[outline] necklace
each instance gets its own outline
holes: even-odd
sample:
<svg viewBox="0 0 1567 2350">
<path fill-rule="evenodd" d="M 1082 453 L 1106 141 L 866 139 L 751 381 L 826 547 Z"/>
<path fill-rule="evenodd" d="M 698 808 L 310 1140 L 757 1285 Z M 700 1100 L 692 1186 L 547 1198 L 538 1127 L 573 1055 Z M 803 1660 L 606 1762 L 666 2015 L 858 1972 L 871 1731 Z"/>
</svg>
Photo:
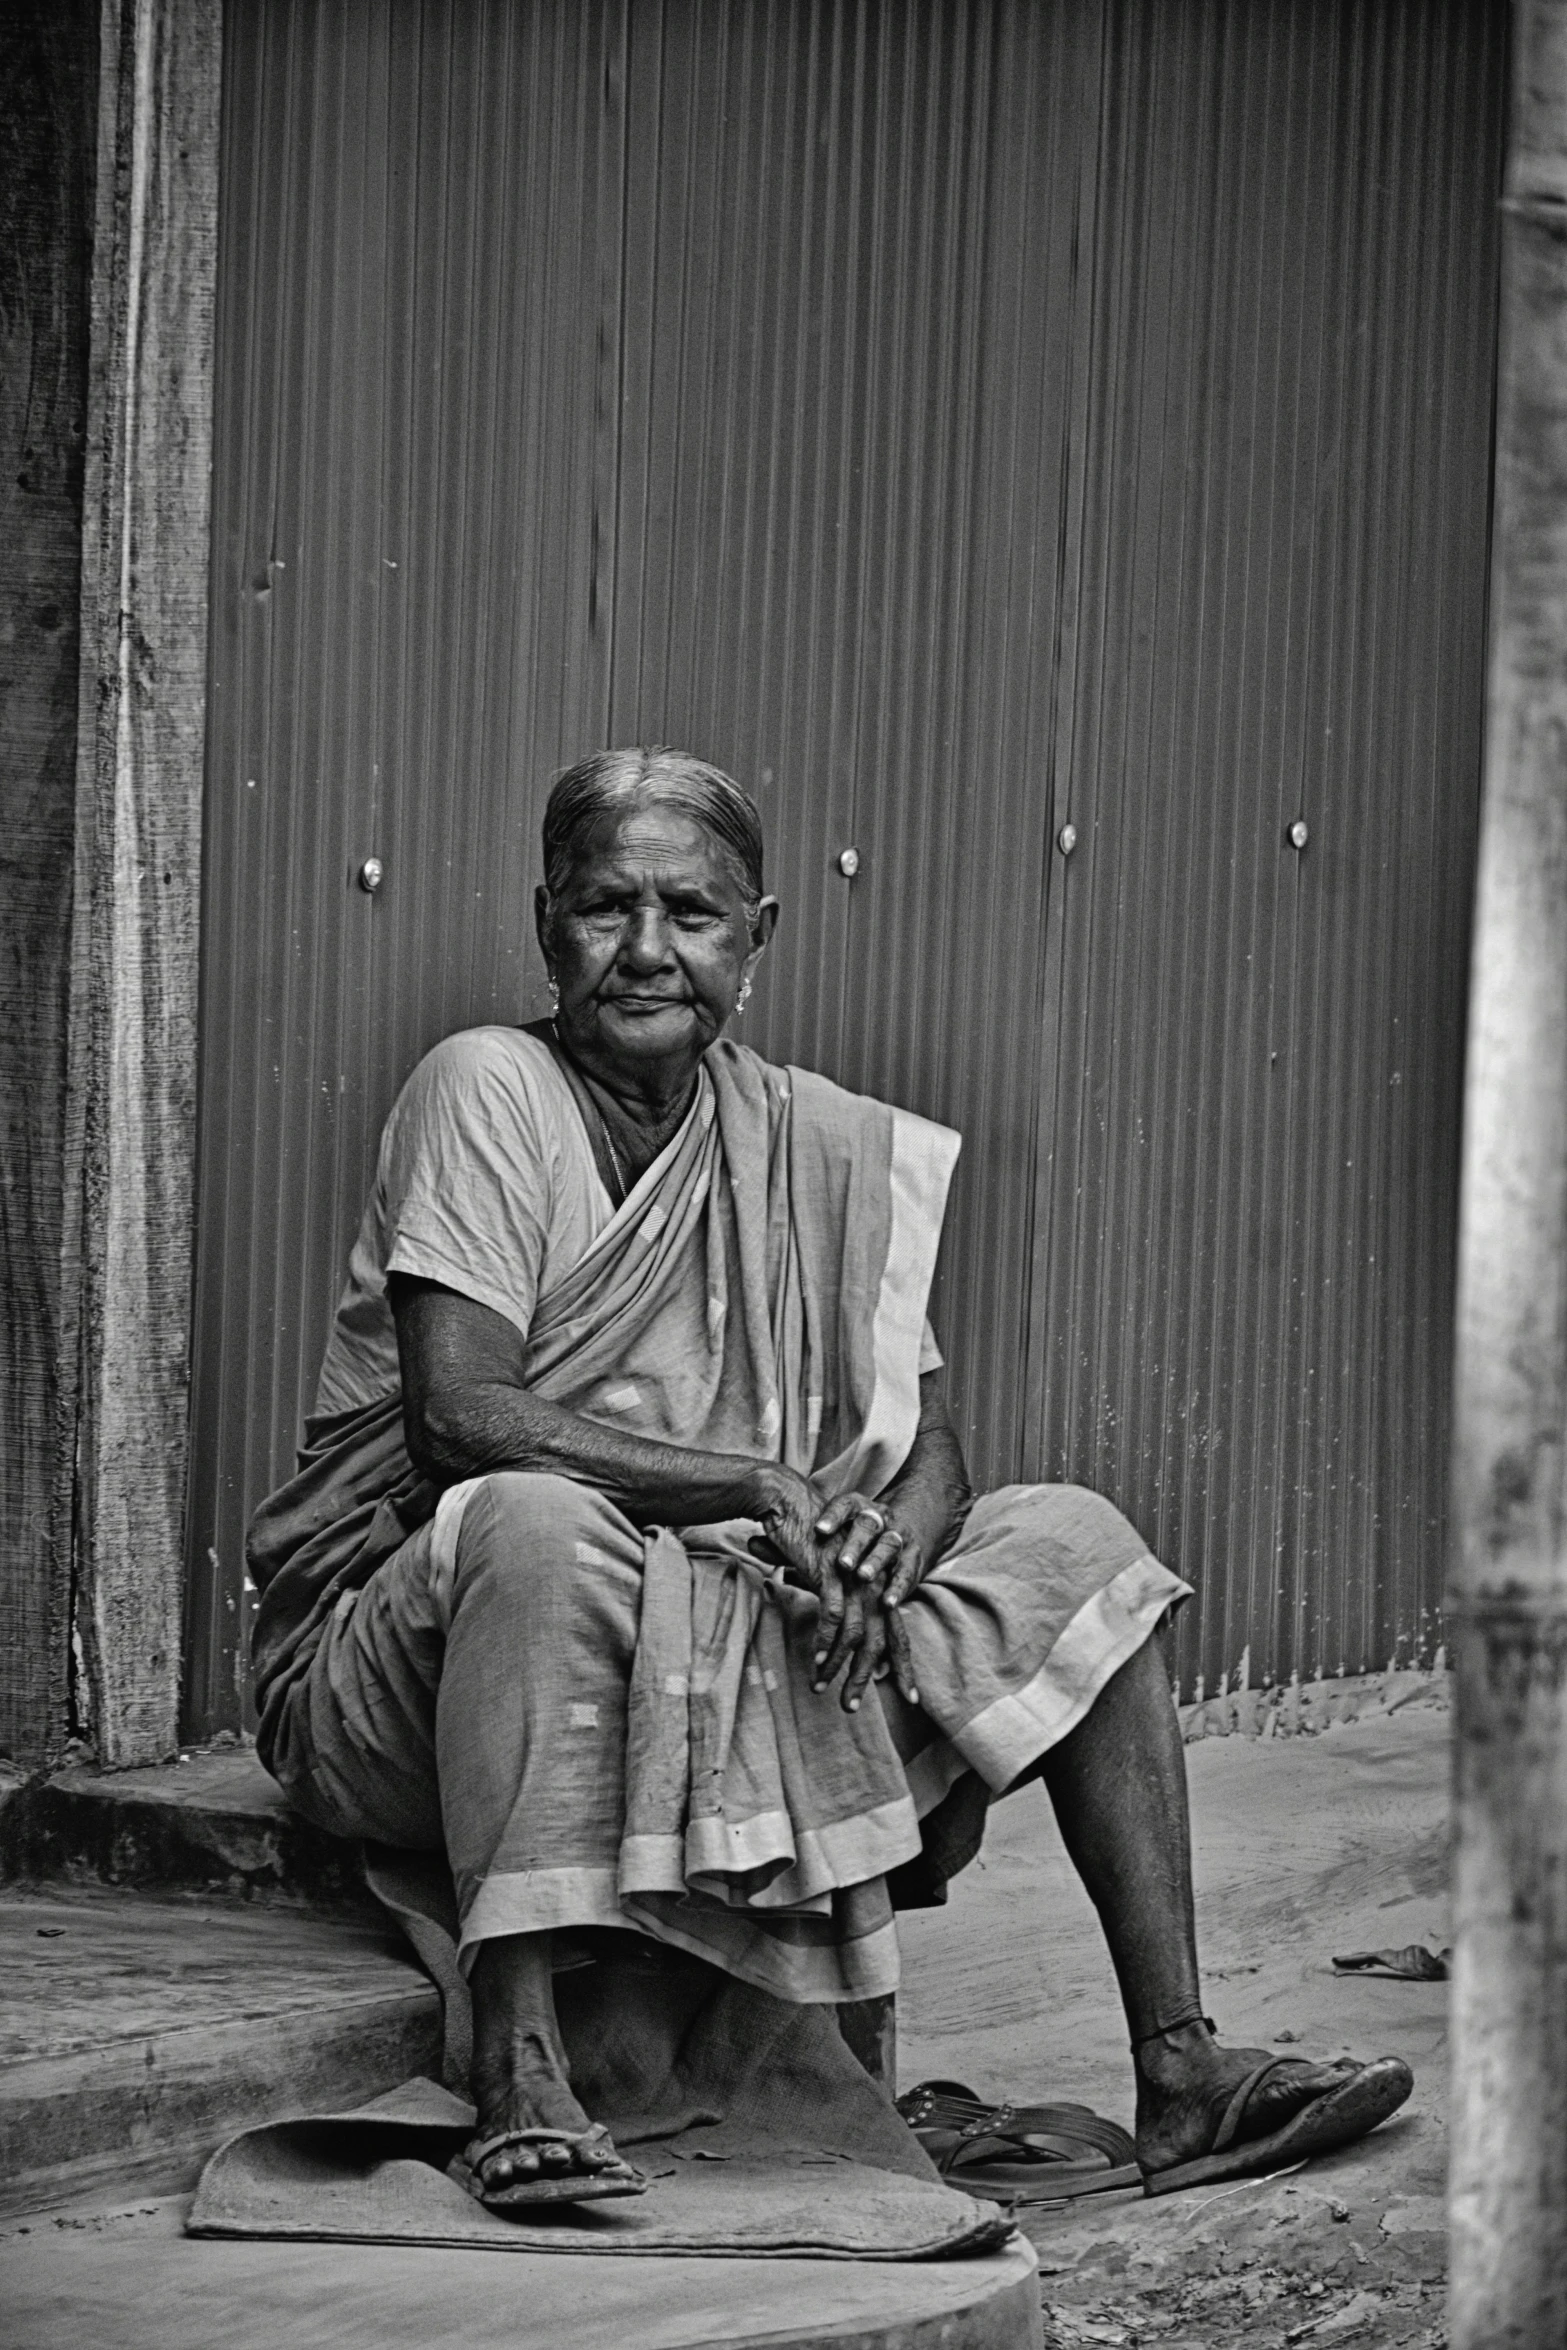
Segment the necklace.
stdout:
<svg viewBox="0 0 1567 2350">
<path fill-rule="evenodd" d="M 615 1176 L 619 1192 L 619 1204 L 623 1204 L 631 1188 L 622 1162 L 602 1111 L 595 1100 L 593 1105 Z"/>
<path fill-rule="evenodd" d="M 591 1108 L 604 1144 L 619 1195 L 615 1205 L 623 1204 L 632 1187 L 625 1164 L 616 1146 L 605 1115 L 595 1093 L 572 1062 L 560 1038 L 558 1019 L 552 1014 L 550 1024 L 557 1058 L 567 1073 L 573 1092 Z"/>
</svg>

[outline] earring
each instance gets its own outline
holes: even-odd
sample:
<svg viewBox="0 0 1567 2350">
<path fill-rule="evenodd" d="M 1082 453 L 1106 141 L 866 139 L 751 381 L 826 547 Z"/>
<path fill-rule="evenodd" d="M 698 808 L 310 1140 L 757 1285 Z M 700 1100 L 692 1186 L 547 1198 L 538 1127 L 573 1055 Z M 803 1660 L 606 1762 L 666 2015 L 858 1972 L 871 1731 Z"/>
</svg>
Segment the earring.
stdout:
<svg viewBox="0 0 1567 2350">
<path fill-rule="evenodd" d="M 737 1015 L 743 1014 L 752 993 L 752 981 L 748 972 L 743 978 L 738 994 L 735 1007 L 735 1011 Z"/>
<path fill-rule="evenodd" d="M 547 989 L 550 999 L 553 1013 L 559 1010 L 560 990 L 558 981 L 551 975 L 547 981 Z"/>
</svg>

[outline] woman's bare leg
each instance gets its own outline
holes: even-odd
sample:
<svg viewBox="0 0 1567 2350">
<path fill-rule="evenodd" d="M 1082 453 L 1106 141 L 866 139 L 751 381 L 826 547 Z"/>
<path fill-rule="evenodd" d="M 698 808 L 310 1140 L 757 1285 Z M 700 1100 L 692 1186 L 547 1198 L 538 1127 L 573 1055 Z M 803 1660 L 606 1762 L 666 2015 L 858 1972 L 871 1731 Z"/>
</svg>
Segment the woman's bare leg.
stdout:
<svg viewBox="0 0 1567 2350">
<path fill-rule="evenodd" d="M 540 2128 L 576 2133 L 588 2130 L 592 2124 L 571 2091 L 569 2065 L 559 2033 L 553 1993 L 551 1934 L 536 1933 L 496 1937 L 481 1944 L 470 1979 L 474 2010 L 474 2042 L 471 2075 L 479 2139 L 504 2131 Z M 573 2170 L 596 2172 L 618 2166 L 619 2158 L 606 2139 L 578 2149 L 563 2145 L 521 2146 L 496 2151 L 483 2165 L 484 2186 L 494 2190 L 541 2174 L 557 2177 Z"/>
<path fill-rule="evenodd" d="M 1137 2087 L 1136 2137 L 1139 2160 L 1150 2171 L 1206 2153 L 1232 2092 L 1269 2052 L 1221 2047 L 1201 2018 L 1184 1755 L 1163 1657 L 1151 1639 L 1113 1676 L 1084 1720 L 1045 1758 L 1042 1771 L 1067 1848 L 1101 1919 L 1121 1992 L 1134 2052 Z M 1263 2085 L 1255 2101 L 1254 2123 L 1276 2128 L 1342 2076 L 1342 2068 L 1311 2066 Z"/>
</svg>

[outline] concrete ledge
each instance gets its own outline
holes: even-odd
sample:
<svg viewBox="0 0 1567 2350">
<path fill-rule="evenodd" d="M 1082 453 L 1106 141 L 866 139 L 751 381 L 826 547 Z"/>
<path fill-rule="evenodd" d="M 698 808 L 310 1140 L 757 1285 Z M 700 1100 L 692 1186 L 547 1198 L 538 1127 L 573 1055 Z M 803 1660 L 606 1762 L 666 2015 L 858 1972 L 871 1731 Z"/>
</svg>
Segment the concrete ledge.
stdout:
<svg viewBox="0 0 1567 2350">
<path fill-rule="evenodd" d="M 250 1749 L 198 1753 L 184 1762 L 110 1773 L 76 1765 L 20 1785 L 0 1808 L 0 1878 L 131 1887 L 292 1903 L 324 1911 L 367 1917 L 381 1913 L 361 1880 L 358 1847 L 325 1834 L 293 1813 Z"/>
<path fill-rule="evenodd" d="M 376 2245 L 183 2239 L 172 2211 L 40 2230 L 4 2242 L 8 2343 L 112 2343 L 117 2350 L 272 2350 L 279 2343 L 308 2343 L 324 2350 L 544 2350 L 660 2350 L 1040 2350 L 1044 2336 L 1034 2249 L 1021 2240 L 983 2258 L 918 2264 L 812 2259 L 645 2258 Z"/>
</svg>

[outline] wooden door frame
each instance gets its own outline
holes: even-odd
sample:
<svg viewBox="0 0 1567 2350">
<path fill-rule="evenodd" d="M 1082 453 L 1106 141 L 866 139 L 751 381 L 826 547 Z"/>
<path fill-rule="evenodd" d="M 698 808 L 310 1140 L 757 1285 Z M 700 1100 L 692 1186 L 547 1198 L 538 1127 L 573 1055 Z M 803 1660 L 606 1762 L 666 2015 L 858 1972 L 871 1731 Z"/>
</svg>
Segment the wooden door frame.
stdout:
<svg viewBox="0 0 1567 2350">
<path fill-rule="evenodd" d="M 47 1758 L 75 1721 L 110 1766 L 166 1757 L 177 1746 L 193 1257 L 198 965 L 208 637 L 208 596 L 222 0 L 103 0 L 91 291 L 61 1290 L 60 1406 L 50 1532 L 58 1601 L 71 1653 L 55 1661 L 51 1707 L 38 1742 Z"/>
</svg>

